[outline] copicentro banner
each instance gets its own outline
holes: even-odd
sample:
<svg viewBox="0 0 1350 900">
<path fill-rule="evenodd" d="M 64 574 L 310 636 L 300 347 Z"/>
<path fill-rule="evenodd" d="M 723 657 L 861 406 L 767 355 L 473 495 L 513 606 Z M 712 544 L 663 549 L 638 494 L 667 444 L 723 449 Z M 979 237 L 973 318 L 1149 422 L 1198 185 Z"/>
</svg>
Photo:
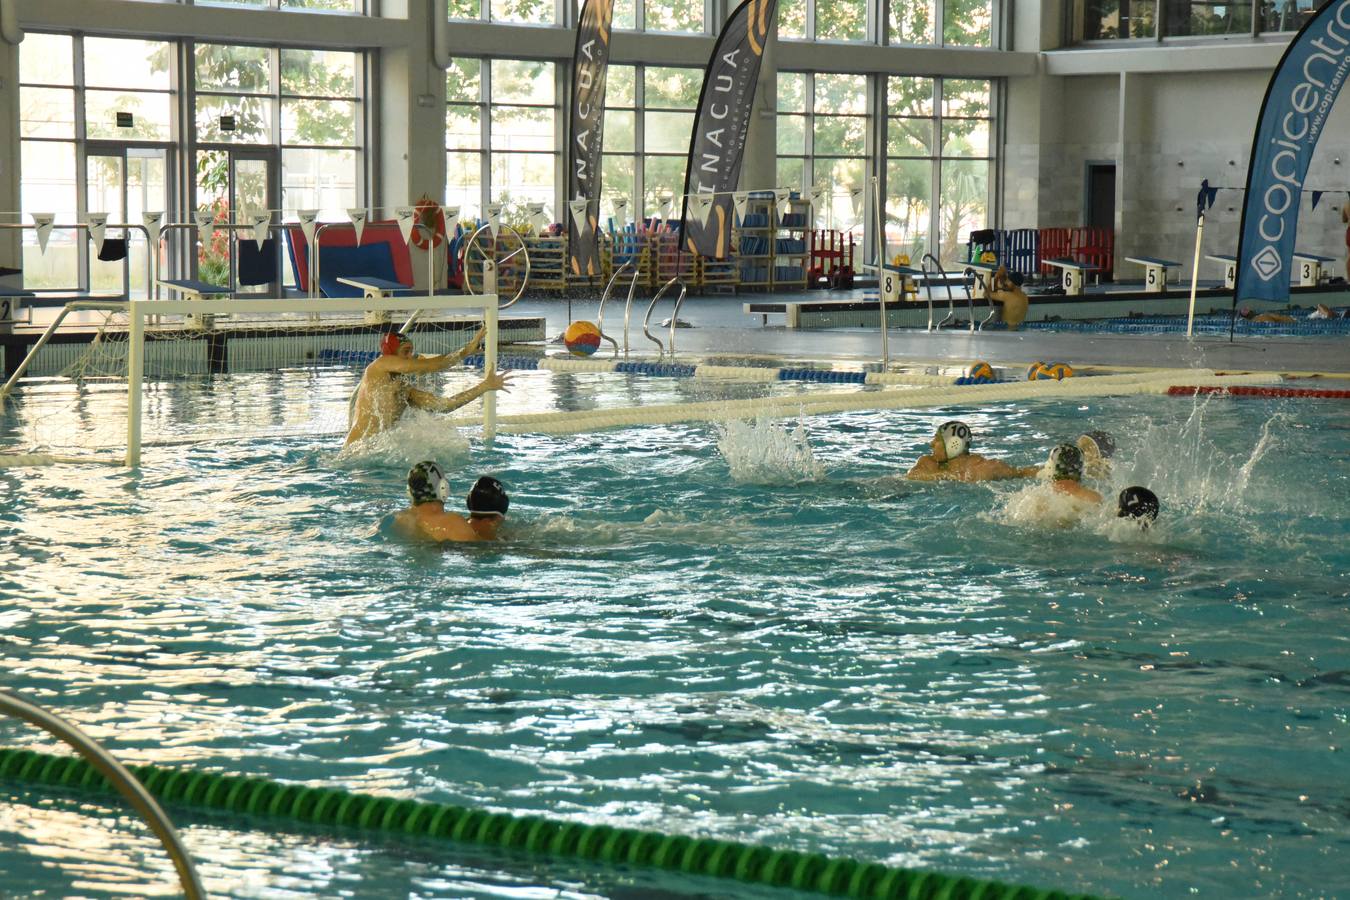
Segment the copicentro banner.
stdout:
<svg viewBox="0 0 1350 900">
<path fill-rule="evenodd" d="M 763 52 L 775 21 L 777 0 L 746 0 L 730 15 L 719 36 L 706 69 L 692 137 L 684 191 L 682 216 L 683 240 L 689 252 L 724 259 L 730 251 L 733 201 L 732 194 L 737 188 Z M 696 204 L 698 215 L 690 216 L 690 198 L 702 194 Z"/>
<path fill-rule="evenodd" d="M 591 276 L 600 274 L 598 238 L 604 105 L 614 0 L 585 0 L 579 19 L 573 66 L 573 81 L 570 104 L 570 136 L 568 155 L 568 189 L 569 213 L 564 216 L 567 225 L 570 266 L 574 274 Z M 572 214 L 570 203 L 584 200 L 587 204 L 583 215 Z"/>
<path fill-rule="evenodd" d="M 1274 72 L 1259 113 L 1248 172 L 1238 250 L 1234 303 L 1248 299 L 1283 301 L 1289 297 L 1300 202 L 1309 165 L 1328 116 L 1350 69 L 1350 0 L 1328 0 L 1292 39 Z"/>
</svg>

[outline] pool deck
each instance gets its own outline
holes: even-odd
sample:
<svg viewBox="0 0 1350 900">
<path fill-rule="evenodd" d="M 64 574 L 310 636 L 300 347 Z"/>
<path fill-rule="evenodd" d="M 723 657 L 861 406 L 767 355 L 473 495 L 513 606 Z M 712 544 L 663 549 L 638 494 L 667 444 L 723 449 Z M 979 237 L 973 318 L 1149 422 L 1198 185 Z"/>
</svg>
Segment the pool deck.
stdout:
<svg viewBox="0 0 1350 900">
<path fill-rule="evenodd" d="M 1037 331 L 1016 332 L 998 331 L 976 332 L 948 329 L 932 333 L 921 330 L 890 328 L 888 335 L 891 363 L 962 363 L 981 359 L 995 365 L 1019 366 L 1039 361 L 1137 369 L 1198 367 L 1306 374 L 1350 375 L 1350 339 L 1329 337 L 1239 336 L 1233 341 L 1209 334 L 1189 340 L 1178 334 L 1092 334 Z M 742 297 L 692 297 L 685 301 L 680 317 L 695 327 L 676 329 L 677 354 L 684 362 L 696 357 L 732 355 L 787 360 L 837 360 L 861 367 L 881 360 L 881 341 L 877 329 L 794 330 L 779 326 L 762 326 L 760 317 L 744 314 Z M 568 304 L 564 300 L 520 300 L 510 312 L 546 318 L 546 333 L 558 336 L 568 323 Z M 635 304 L 629 342 L 631 352 L 644 356 L 655 355 L 656 346 L 641 333 L 647 303 Z M 622 343 L 622 305 L 607 304 L 605 331 Z M 571 318 L 595 320 L 596 301 L 572 301 Z M 671 306 L 664 303 L 652 314 L 653 325 L 669 316 Z M 652 327 L 652 334 L 667 341 L 669 329 Z M 831 295 L 821 291 L 816 297 L 827 300 Z M 610 352 L 604 344 L 597 358 Z"/>
</svg>

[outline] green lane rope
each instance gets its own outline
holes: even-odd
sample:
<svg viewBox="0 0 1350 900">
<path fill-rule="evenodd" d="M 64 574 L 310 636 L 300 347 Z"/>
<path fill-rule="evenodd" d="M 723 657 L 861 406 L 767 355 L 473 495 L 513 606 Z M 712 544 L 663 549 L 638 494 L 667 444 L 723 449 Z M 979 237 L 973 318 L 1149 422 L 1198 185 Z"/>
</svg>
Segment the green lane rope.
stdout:
<svg viewBox="0 0 1350 900">
<path fill-rule="evenodd" d="M 445 839 L 599 862 L 659 868 L 678 872 L 869 900 L 1092 900 L 1087 896 L 918 871 L 861 861 L 705 838 L 701 839 L 626 828 L 499 813 L 444 804 L 385 797 L 236 776 L 146 765 L 127 767 L 161 803 L 397 835 Z M 0 747 L 0 778 L 105 793 L 113 790 L 100 773 L 82 759 Z"/>
</svg>

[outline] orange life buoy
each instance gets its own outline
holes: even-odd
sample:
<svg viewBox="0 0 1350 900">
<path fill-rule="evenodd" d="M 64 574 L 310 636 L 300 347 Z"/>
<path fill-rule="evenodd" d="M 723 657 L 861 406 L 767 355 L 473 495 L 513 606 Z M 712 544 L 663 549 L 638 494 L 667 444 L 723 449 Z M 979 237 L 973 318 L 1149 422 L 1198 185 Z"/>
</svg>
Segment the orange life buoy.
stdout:
<svg viewBox="0 0 1350 900">
<path fill-rule="evenodd" d="M 446 232 L 446 224 L 443 211 L 440 205 L 429 200 L 422 200 L 415 206 L 415 224 L 425 227 L 414 227 L 411 236 L 411 243 L 423 251 L 427 250 L 429 242 L 432 246 L 440 246 Z M 432 241 L 428 241 L 425 226 L 433 226 Z"/>
</svg>

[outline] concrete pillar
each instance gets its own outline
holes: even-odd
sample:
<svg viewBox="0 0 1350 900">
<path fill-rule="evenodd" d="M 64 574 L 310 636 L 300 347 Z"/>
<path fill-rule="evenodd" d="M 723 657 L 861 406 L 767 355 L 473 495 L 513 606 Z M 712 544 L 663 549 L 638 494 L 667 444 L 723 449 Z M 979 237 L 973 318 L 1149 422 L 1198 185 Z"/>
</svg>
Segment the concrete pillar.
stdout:
<svg viewBox="0 0 1350 900">
<path fill-rule="evenodd" d="M 774 58 L 776 51 L 776 25 L 774 35 L 770 38 L 764 50 L 747 137 L 739 184 L 742 190 L 770 189 L 776 186 L 776 84 L 777 70 Z"/>
<path fill-rule="evenodd" d="M 376 134 L 374 144 L 381 147 L 371 205 L 389 208 L 410 203 L 425 195 L 441 203 L 444 199 L 446 172 L 444 141 L 446 101 L 445 73 L 434 65 L 432 54 L 432 30 L 437 17 L 446 15 L 442 0 L 386 0 L 381 6 L 386 17 L 401 18 L 406 15 L 410 24 L 425 23 L 425 27 L 409 29 L 419 37 L 403 46 L 381 50 L 377 67 L 379 101 L 374 123 Z"/>
</svg>

